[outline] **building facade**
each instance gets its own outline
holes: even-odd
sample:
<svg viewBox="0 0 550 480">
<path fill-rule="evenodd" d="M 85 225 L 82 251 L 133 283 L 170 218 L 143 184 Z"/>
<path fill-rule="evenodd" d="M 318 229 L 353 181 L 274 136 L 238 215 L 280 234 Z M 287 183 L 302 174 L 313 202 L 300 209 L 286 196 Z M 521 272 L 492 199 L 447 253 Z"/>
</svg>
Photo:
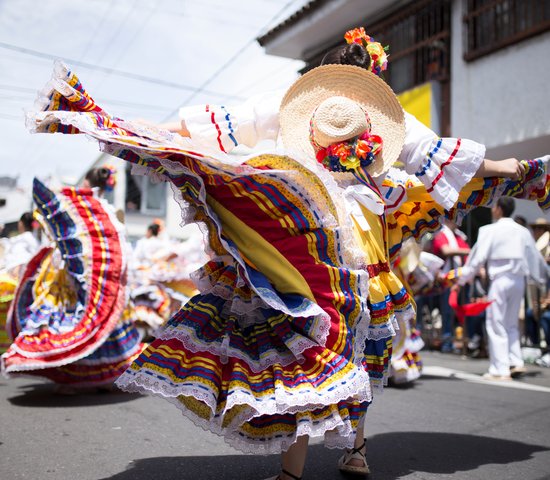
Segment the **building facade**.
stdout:
<svg viewBox="0 0 550 480">
<path fill-rule="evenodd" d="M 550 95 L 545 84 L 550 65 L 550 0 L 422 0 L 412 1 L 312 0 L 292 16 L 257 39 L 268 53 L 306 61 L 304 71 L 319 65 L 326 49 L 342 44 L 344 31 L 362 25 L 368 33 L 383 44 L 390 46 L 389 68 L 384 78 L 401 98 L 404 107 L 441 135 L 470 138 L 486 145 L 488 158 L 500 159 L 510 157 L 533 158 L 550 153 Z M 531 218 L 542 215 L 537 208 L 527 202 L 518 202 L 518 213 Z M 410 97 L 418 101 L 410 109 L 407 103 Z"/>
</svg>

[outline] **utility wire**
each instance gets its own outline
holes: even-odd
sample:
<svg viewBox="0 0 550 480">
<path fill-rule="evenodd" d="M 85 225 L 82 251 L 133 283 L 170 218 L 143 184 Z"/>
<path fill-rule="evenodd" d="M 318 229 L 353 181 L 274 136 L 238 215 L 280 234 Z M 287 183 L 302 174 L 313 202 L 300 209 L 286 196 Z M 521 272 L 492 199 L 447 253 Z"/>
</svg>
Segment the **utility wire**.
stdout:
<svg viewBox="0 0 550 480">
<path fill-rule="evenodd" d="M 23 115 L 19 116 L 6 114 L 0 113 L 0 118 L 3 119 L 12 120 L 16 120 L 20 122 L 24 119 Z"/>
<path fill-rule="evenodd" d="M 259 32 L 248 41 L 232 56 L 207 79 L 201 86 L 197 88 L 186 98 L 182 104 L 181 104 L 162 120 L 161 123 L 166 121 L 173 117 L 178 112 L 180 108 L 186 105 L 200 93 L 208 94 L 208 91 L 204 88 L 213 81 L 222 72 L 227 68 L 248 48 L 255 43 L 257 36 L 266 29 L 284 12 L 294 3 L 294 0 L 290 0 L 285 4 L 283 8 L 278 11 L 260 30 Z"/>
<path fill-rule="evenodd" d="M 101 103 L 133 108 L 141 108 L 151 110 L 169 111 L 171 107 L 125 101 L 119 99 L 115 100 L 102 97 Z M 5 90 L 12 90 L 15 92 L 19 92 L 24 95 L 28 96 L 7 95 L 4 93 L 0 93 L 0 98 L 26 100 L 37 95 L 37 90 L 35 89 L 3 84 L 0 84 L 0 91 Z"/>
<path fill-rule="evenodd" d="M 98 35 L 101 27 L 105 22 L 111 11 L 114 4 L 114 2 L 110 1 L 107 3 L 107 7 L 104 11 L 102 16 L 100 20 L 97 24 L 85 48 L 83 53 L 81 54 L 81 58 L 85 58 L 85 57 Z"/>
<path fill-rule="evenodd" d="M 116 65 L 122 58 L 126 53 L 129 46 L 133 44 L 138 35 L 142 32 L 155 14 L 159 7 L 162 0 L 156 0 L 154 7 L 149 11 L 142 15 L 142 20 L 140 24 L 135 28 L 135 32 L 127 43 L 123 48 L 119 48 L 119 53 L 112 63 Z M 122 24 L 125 24 L 133 10 L 131 7 Z M 99 83 L 96 88 L 100 87 L 107 77 L 104 77 Z M 115 37 L 113 37 L 109 43 L 113 42 Z M 137 5 L 137 0 L 133 7 Z"/>
<path fill-rule="evenodd" d="M 84 62 L 74 59 L 65 59 L 68 63 L 82 67 L 128 78 L 135 80 L 176 89 L 194 92 L 198 88 L 143 75 L 129 72 L 109 67 L 104 67 L 86 62 Z M 40 58 L 52 60 L 58 60 L 59 56 L 54 55 L 15 45 L 4 42 L 0 42 L 0 48 L 15 51 Z M 244 99 L 234 95 L 205 90 L 200 86 L 202 92 L 218 97 L 233 98 L 240 100 Z"/>
<path fill-rule="evenodd" d="M 113 51 L 113 45 L 116 45 L 115 41 L 121 34 L 125 29 L 125 25 L 128 20 L 137 9 L 135 8 L 139 0 L 134 0 L 134 4 L 127 9 L 126 13 L 118 25 L 118 27 L 114 28 L 114 34 L 106 41 L 101 53 L 98 58 L 95 59 L 97 63 L 101 64 L 103 59 L 108 52 Z M 111 64 L 118 65 L 118 58 Z M 98 83 L 97 88 L 101 85 L 101 82 Z M 121 49 L 123 53 L 125 49 Z"/>
<path fill-rule="evenodd" d="M 240 89 L 236 92 L 236 95 L 240 95 L 245 92 L 250 90 L 269 79 L 274 78 L 276 74 L 281 74 L 282 71 L 290 70 L 290 66 L 296 73 L 296 69 L 294 63 L 297 61 L 293 59 L 281 66 L 278 66 L 265 75 L 261 77 L 256 79 L 252 82 L 244 87 Z M 276 88 L 271 88 L 271 90 L 276 90 Z"/>
<path fill-rule="evenodd" d="M 12 85 L 0 84 L 0 89 L 4 89 L 22 92 L 37 93 L 36 89 L 29 88 Z"/>
</svg>

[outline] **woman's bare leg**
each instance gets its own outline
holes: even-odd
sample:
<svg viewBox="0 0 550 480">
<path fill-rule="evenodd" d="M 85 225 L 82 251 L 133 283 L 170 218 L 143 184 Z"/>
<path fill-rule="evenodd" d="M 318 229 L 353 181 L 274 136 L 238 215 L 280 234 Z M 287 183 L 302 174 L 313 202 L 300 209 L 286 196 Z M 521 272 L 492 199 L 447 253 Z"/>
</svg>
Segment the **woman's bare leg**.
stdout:
<svg viewBox="0 0 550 480">
<path fill-rule="evenodd" d="M 363 415 L 358 424 L 356 435 L 354 443 L 354 447 L 357 449 L 362 446 L 365 441 L 365 416 Z M 366 463 L 362 460 L 356 459 L 351 459 L 348 464 L 354 466 L 363 467 Z M 366 455 L 366 447 L 362 447 L 361 452 Z"/>
<path fill-rule="evenodd" d="M 363 443 L 365 439 L 365 415 L 363 415 L 360 420 L 356 431 L 356 436 L 354 444 L 355 449 L 356 448 L 360 447 Z"/>
<path fill-rule="evenodd" d="M 287 451 L 282 454 L 282 469 L 292 474 L 297 477 L 301 477 L 304 469 L 308 445 L 309 437 L 307 436 L 299 436 L 297 440 Z M 283 473 L 278 477 L 282 480 L 293 480 L 293 478 Z"/>
</svg>

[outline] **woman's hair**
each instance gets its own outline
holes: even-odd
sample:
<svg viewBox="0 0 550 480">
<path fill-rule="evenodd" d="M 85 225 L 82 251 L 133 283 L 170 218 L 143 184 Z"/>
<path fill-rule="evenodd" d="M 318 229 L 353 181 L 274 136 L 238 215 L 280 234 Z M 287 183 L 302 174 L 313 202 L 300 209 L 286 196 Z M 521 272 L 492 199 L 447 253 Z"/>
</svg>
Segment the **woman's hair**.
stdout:
<svg viewBox="0 0 550 480">
<path fill-rule="evenodd" d="M 98 168 L 94 168 L 88 171 L 85 178 L 93 189 L 95 186 L 101 190 L 105 190 L 107 188 L 109 179 L 111 177 L 112 173 L 110 169 L 102 167 Z"/>
<path fill-rule="evenodd" d="M 26 212 L 21 215 L 20 220 L 23 226 L 25 231 L 32 231 L 33 227 L 33 216 L 32 212 Z"/>
<path fill-rule="evenodd" d="M 371 62 L 371 57 L 363 46 L 357 43 L 353 43 L 351 44 L 341 45 L 330 50 L 326 53 L 321 62 L 321 65 L 333 64 L 352 65 L 360 67 L 365 69 L 369 69 Z"/>
<path fill-rule="evenodd" d="M 149 224 L 148 229 L 153 237 L 157 237 L 160 231 L 160 225 L 156 224 L 158 223 L 154 223 L 150 225 Z"/>
</svg>

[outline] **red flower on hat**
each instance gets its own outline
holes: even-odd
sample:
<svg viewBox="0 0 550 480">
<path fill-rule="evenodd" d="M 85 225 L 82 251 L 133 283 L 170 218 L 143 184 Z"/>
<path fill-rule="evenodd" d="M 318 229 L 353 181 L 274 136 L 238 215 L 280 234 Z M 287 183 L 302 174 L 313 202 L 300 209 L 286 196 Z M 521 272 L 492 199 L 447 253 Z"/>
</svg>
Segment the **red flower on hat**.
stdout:
<svg viewBox="0 0 550 480">
<path fill-rule="evenodd" d="M 370 143 L 365 140 L 359 140 L 357 141 L 356 148 L 356 153 L 358 157 L 362 159 L 366 157 L 368 153 L 370 153 L 372 149 L 372 147 Z"/>
<path fill-rule="evenodd" d="M 345 160 L 350 154 L 351 152 L 351 146 L 347 143 L 341 142 L 343 143 L 338 143 L 330 145 L 327 149 L 330 155 L 338 156 L 340 158 Z"/>
</svg>

